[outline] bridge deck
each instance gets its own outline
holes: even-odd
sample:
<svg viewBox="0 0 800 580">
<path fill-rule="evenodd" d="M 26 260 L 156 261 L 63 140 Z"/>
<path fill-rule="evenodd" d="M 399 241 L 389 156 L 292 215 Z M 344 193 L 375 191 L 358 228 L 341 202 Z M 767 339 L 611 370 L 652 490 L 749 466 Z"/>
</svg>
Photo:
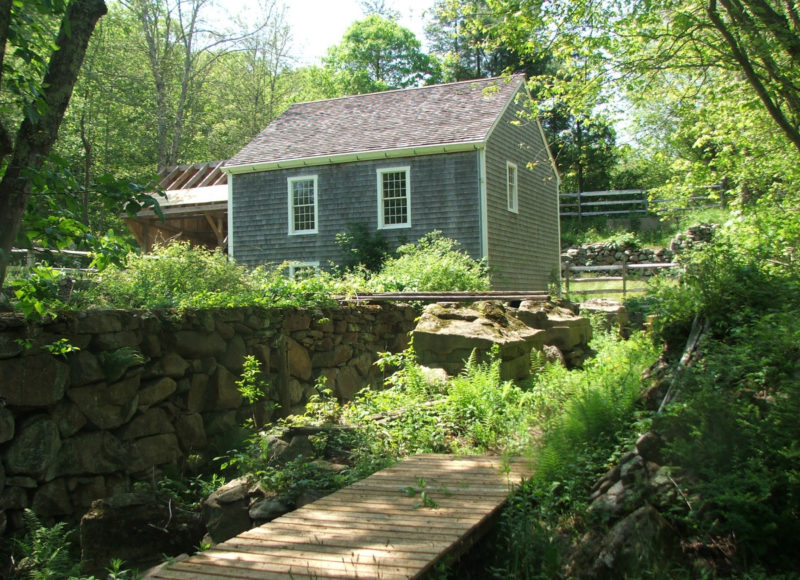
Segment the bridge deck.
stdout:
<svg viewBox="0 0 800 580">
<path fill-rule="evenodd" d="M 519 460 L 504 462 L 498 457 L 465 457 L 425 454 L 412 457 L 337 492 L 220 544 L 213 548 L 152 572 L 148 578 L 179 580 L 210 578 L 266 579 L 347 578 L 418 578 L 447 555 L 459 556 L 477 540 L 506 501 L 511 487 L 528 473 L 527 463 Z"/>
</svg>

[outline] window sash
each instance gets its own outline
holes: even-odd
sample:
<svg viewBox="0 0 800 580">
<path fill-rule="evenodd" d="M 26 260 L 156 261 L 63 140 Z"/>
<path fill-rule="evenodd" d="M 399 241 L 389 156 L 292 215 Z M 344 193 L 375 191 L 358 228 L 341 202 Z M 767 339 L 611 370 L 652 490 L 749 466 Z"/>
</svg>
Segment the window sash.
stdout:
<svg viewBox="0 0 800 580">
<path fill-rule="evenodd" d="M 410 170 L 407 166 L 402 168 L 378 169 L 379 227 L 385 229 L 403 227 L 410 227 Z"/>
<path fill-rule="evenodd" d="M 288 178 L 289 234 L 313 234 L 318 232 L 318 199 L 317 176 L 305 176 Z"/>
<path fill-rule="evenodd" d="M 518 175 L 517 166 L 513 163 L 507 161 L 507 206 L 508 210 L 517 213 L 518 211 Z"/>
</svg>

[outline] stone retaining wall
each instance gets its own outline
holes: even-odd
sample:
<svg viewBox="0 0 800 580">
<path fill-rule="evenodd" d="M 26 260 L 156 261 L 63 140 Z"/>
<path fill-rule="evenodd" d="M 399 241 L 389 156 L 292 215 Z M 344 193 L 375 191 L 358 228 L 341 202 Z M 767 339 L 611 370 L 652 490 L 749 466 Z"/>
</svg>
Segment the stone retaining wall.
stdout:
<svg viewBox="0 0 800 580">
<path fill-rule="evenodd" d="M 673 262 L 677 256 L 686 251 L 690 251 L 711 241 L 715 230 L 717 226 L 713 224 L 699 224 L 689 228 L 684 232 L 679 233 L 671 240 L 668 248 L 645 248 L 634 245 L 619 244 L 614 242 L 602 242 L 571 247 L 562 249 L 561 257 L 562 269 L 568 265 L 577 267 L 592 266 L 621 265 L 624 261 L 629 264 L 660 263 Z M 658 272 L 654 269 L 637 270 L 638 274 L 648 276 Z M 617 275 L 616 271 L 608 275 Z"/>
<path fill-rule="evenodd" d="M 279 414 L 301 411 L 321 376 L 341 399 L 348 399 L 366 385 L 380 386 L 383 379 L 374 363 L 379 351 L 399 352 L 406 347 L 417 312 L 409 306 L 387 304 L 314 311 L 267 311 L 259 309 L 237 309 L 195 312 L 179 315 L 171 311 L 93 311 L 63 315 L 47 325 L 27 325 L 19 316 L 0 316 L 0 534 L 21 526 L 21 510 L 30 507 L 44 518 L 80 517 L 94 500 L 129 491 L 135 480 L 157 478 L 159 468 L 168 465 L 180 466 L 190 458 L 201 461 L 213 439 L 235 431 L 237 426 L 255 414 L 262 421 L 271 419 L 269 405 L 247 406 L 236 385 L 246 354 L 255 355 L 268 375 L 270 402 L 280 404 Z M 63 338 L 79 350 L 62 355 L 51 355 L 46 347 Z"/>
</svg>

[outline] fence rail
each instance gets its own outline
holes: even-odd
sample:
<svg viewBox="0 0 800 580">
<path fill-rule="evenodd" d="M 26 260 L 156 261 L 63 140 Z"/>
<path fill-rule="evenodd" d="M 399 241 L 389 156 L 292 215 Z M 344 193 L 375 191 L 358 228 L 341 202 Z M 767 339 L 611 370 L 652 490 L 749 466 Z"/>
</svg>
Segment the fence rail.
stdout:
<svg viewBox="0 0 800 580">
<path fill-rule="evenodd" d="M 627 189 L 622 190 L 596 191 L 560 194 L 560 216 L 565 217 L 589 217 L 605 215 L 645 215 L 651 213 L 659 213 L 661 206 L 677 202 L 677 199 L 667 199 L 649 200 L 647 191 L 639 189 Z M 700 207 L 716 207 L 720 202 L 710 199 L 707 193 L 703 195 L 690 196 L 687 201 Z M 721 185 L 712 185 L 701 189 L 721 191 Z"/>
<path fill-rule="evenodd" d="M 597 266 L 573 266 L 569 264 L 562 264 L 564 288 L 565 295 L 576 294 L 580 295 L 595 294 L 622 294 L 624 298 L 628 293 L 643 292 L 647 290 L 641 288 L 629 288 L 628 283 L 632 280 L 632 275 L 644 270 L 674 269 L 681 266 L 677 262 L 641 263 L 631 264 L 624 262 L 620 264 Z M 622 287 L 585 290 L 577 290 L 571 289 L 571 285 L 577 285 L 597 282 L 620 282 Z M 615 272 L 620 271 L 620 276 L 572 277 L 572 273 L 578 274 L 586 272 Z"/>
<path fill-rule="evenodd" d="M 88 263 L 92 253 L 86 251 L 62 249 L 63 250 L 35 247 L 28 249 L 11 248 L 11 252 L 12 256 L 25 256 L 25 261 L 24 265 L 10 265 L 11 268 L 16 268 L 29 269 L 36 266 L 36 254 L 47 254 L 64 256 L 68 259 L 83 260 Z M 78 267 L 74 266 L 54 265 L 51 269 L 73 276 L 80 276 L 89 273 L 96 272 L 96 268 Z"/>
</svg>

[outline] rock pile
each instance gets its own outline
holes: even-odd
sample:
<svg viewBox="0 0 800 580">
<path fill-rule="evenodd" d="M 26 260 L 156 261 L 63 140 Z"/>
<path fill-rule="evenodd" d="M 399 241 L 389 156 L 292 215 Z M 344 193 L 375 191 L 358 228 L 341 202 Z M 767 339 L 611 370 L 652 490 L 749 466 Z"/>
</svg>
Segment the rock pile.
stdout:
<svg viewBox="0 0 800 580">
<path fill-rule="evenodd" d="M 671 262 L 674 258 L 675 253 L 671 250 L 662 248 L 655 249 L 651 248 L 624 248 L 614 243 L 607 242 L 592 244 L 570 248 L 561 254 L 562 264 L 568 264 L 574 266 L 587 266 L 618 265 L 624 262 L 630 264 L 658 263 Z"/>
<path fill-rule="evenodd" d="M 700 224 L 689 228 L 686 232 L 677 234 L 669 244 L 669 250 L 676 254 L 679 254 L 687 250 L 696 248 L 700 245 L 712 241 L 715 230 L 718 226 L 715 224 Z"/>
<path fill-rule="evenodd" d="M 686 232 L 678 233 L 670 242 L 668 248 L 650 248 L 640 247 L 636 244 L 621 244 L 614 242 L 601 242 L 568 248 L 562 251 L 561 257 L 562 267 L 568 265 L 576 267 L 592 266 L 621 265 L 623 262 L 629 264 L 669 263 L 674 261 L 679 254 L 697 247 L 712 240 L 714 232 L 717 226 L 713 224 L 701 224 L 689 228 Z M 654 275 L 658 271 L 654 269 L 637 269 L 637 273 L 646 276 Z"/>
</svg>

